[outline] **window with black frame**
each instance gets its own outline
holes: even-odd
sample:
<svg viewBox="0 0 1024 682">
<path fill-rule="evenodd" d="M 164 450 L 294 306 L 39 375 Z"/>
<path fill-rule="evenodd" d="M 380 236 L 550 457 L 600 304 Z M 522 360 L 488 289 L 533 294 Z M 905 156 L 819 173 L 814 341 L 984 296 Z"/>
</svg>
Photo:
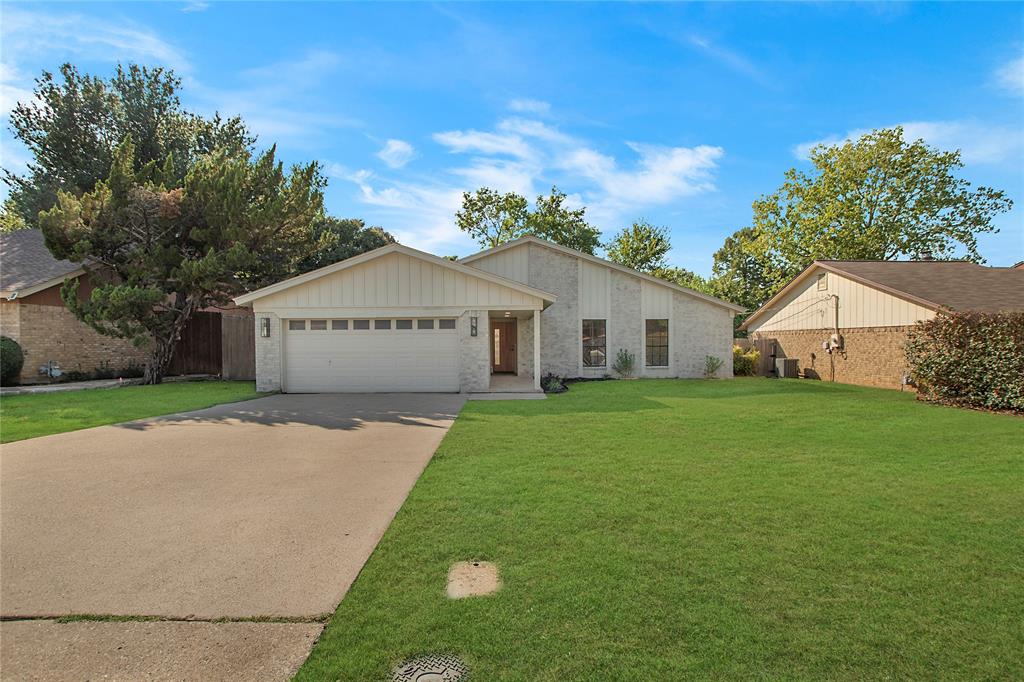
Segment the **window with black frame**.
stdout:
<svg viewBox="0 0 1024 682">
<path fill-rule="evenodd" d="M 582 324 L 582 350 L 584 367 L 605 367 L 607 355 L 606 348 L 606 319 L 583 319 Z"/>
<path fill-rule="evenodd" d="M 649 367 L 667 367 L 669 354 L 668 319 L 647 319 L 645 333 L 646 344 L 645 365 Z"/>
</svg>

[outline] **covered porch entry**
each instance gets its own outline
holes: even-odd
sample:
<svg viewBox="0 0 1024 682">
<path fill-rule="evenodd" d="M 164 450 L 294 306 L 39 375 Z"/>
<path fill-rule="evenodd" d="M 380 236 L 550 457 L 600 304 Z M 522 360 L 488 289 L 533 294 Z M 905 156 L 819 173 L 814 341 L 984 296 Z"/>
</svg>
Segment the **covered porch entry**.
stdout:
<svg viewBox="0 0 1024 682">
<path fill-rule="evenodd" d="M 490 392 L 540 392 L 540 310 L 490 310 L 488 320 L 488 341 L 490 360 Z"/>
</svg>

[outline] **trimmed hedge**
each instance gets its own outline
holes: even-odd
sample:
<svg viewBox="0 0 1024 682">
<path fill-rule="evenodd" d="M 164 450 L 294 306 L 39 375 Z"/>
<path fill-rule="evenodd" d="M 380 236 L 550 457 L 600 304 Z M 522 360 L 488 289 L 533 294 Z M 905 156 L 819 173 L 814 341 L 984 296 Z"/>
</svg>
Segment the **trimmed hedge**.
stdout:
<svg viewBox="0 0 1024 682">
<path fill-rule="evenodd" d="M 14 340 L 5 336 L 0 336 L 0 384 L 5 385 L 11 385 L 17 383 L 20 374 L 24 364 L 24 354 L 19 344 Z"/>
<path fill-rule="evenodd" d="M 993 314 L 965 312 L 939 314 L 912 331 L 906 349 L 908 362 L 921 399 L 953 405 L 1024 413 L 1024 313 L 1003 313 Z"/>
</svg>

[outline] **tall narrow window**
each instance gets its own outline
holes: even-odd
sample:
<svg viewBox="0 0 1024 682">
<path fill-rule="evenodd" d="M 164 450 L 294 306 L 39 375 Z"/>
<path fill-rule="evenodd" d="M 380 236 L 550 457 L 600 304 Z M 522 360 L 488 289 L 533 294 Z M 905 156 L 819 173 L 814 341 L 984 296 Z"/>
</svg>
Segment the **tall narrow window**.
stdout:
<svg viewBox="0 0 1024 682">
<path fill-rule="evenodd" d="M 667 319 L 646 319 L 645 334 L 646 344 L 645 365 L 649 367 L 667 367 L 669 354 L 669 336 Z"/>
<path fill-rule="evenodd" d="M 606 319 L 583 319 L 582 324 L 582 351 L 584 367 L 606 367 Z"/>
</svg>

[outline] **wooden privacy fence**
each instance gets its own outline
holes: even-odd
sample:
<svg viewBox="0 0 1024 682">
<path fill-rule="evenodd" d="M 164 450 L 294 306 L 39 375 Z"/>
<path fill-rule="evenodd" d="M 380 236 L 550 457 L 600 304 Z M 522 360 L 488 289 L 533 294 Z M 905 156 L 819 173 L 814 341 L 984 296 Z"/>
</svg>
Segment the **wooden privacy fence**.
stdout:
<svg viewBox="0 0 1024 682">
<path fill-rule="evenodd" d="M 255 334 L 254 319 L 251 314 L 235 314 L 204 311 L 196 313 L 183 330 L 167 372 L 171 375 L 206 374 L 219 375 L 224 379 L 255 380 Z"/>
<path fill-rule="evenodd" d="M 252 315 L 235 316 L 231 315 L 222 315 L 222 374 L 224 379 L 245 380 L 255 380 L 255 321 Z"/>
<path fill-rule="evenodd" d="M 760 355 L 755 371 L 756 376 L 768 376 L 772 374 L 773 370 L 774 358 L 772 357 L 776 343 L 774 340 L 766 338 L 735 338 L 734 344 L 746 350 L 753 348 L 759 351 Z"/>
</svg>

